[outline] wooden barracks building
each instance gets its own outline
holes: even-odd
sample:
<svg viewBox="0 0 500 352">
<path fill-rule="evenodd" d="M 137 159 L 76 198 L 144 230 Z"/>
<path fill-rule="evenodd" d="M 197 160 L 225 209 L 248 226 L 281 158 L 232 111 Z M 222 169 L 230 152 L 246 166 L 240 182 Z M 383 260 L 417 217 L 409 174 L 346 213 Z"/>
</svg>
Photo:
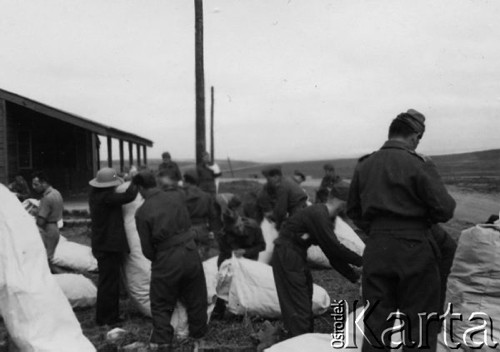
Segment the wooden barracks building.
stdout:
<svg viewBox="0 0 500 352">
<path fill-rule="evenodd" d="M 108 153 L 107 157 L 108 165 L 112 166 L 112 139 L 118 140 L 119 146 L 119 171 L 124 171 L 126 166 L 134 165 L 139 166 L 147 164 L 147 147 L 152 147 L 152 141 L 128 132 L 122 131 L 57 109 L 16 94 L 0 89 L 0 182 L 6 185 L 11 182 L 17 174 L 21 174 L 31 184 L 31 173 L 40 170 L 46 172 L 52 184 L 64 194 L 82 192 L 87 188 L 89 180 L 93 178 L 100 165 L 98 136 L 106 137 Z M 128 149 L 128 159 L 126 164 L 124 149 Z"/>
</svg>

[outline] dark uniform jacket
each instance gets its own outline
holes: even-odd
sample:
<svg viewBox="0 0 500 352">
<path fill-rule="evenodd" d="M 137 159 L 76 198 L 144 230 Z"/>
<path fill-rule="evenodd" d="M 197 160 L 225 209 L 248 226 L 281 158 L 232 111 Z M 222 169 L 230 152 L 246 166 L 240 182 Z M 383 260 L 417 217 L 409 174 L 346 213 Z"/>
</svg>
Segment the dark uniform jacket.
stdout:
<svg viewBox="0 0 500 352">
<path fill-rule="evenodd" d="M 330 191 L 335 188 L 336 193 L 336 197 L 344 201 L 347 201 L 349 188 L 349 183 L 344 180 L 338 176 L 331 177 L 326 175 L 322 180 L 319 189 L 322 190 L 324 189 Z M 322 200 L 326 202 L 326 199 Z"/>
<path fill-rule="evenodd" d="M 292 215 L 306 206 L 307 198 L 308 197 L 304 190 L 294 181 L 287 177 L 283 177 L 281 183 L 276 190 L 276 202 L 274 206 L 273 213 L 277 228 L 279 228 L 288 215 Z"/>
<path fill-rule="evenodd" d="M 91 218 L 92 238 L 91 237 L 92 249 L 95 252 L 129 252 L 129 247 L 125 233 L 123 216 L 122 211 L 122 205 L 133 201 L 137 195 L 137 188 L 131 184 L 128 188 L 125 193 L 116 193 L 115 188 L 92 188 L 89 197 L 89 205 Z"/>
<path fill-rule="evenodd" d="M 232 251 L 238 249 L 245 249 L 246 251 L 243 257 L 254 260 L 258 259 L 259 252 L 264 251 L 266 247 L 261 228 L 254 220 L 242 217 L 242 220 L 244 224 L 244 229 L 242 234 L 237 233 L 229 229 L 224 229 L 223 233 L 218 237 L 220 255 L 219 255 L 217 265 L 220 266 L 222 262 L 232 257 Z"/>
<path fill-rule="evenodd" d="M 186 197 L 186 203 L 188 211 L 191 221 L 192 225 L 199 225 L 206 224 L 210 230 L 214 230 L 216 226 L 217 221 L 216 220 L 217 216 L 215 211 L 214 202 L 213 198 L 207 193 L 203 191 L 198 187 L 193 185 L 186 185 L 184 189 Z"/>
<path fill-rule="evenodd" d="M 139 233 L 143 253 L 149 260 L 154 260 L 156 252 L 164 244 L 173 243 L 178 239 L 186 242 L 189 238 L 189 229 L 191 226 L 189 215 L 186 205 L 186 198 L 184 192 L 180 189 L 176 187 L 169 187 L 162 190 L 155 188 L 137 211 L 135 216 L 137 229 Z"/>
<path fill-rule="evenodd" d="M 199 183 L 199 188 L 204 191 L 212 195 L 216 195 L 216 189 L 215 178 L 222 174 L 215 174 L 214 171 L 204 164 L 202 164 L 197 166 L 198 175 Z"/>
<path fill-rule="evenodd" d="M 181 180 L 182 178 L 182 176 L 179 168 L 177 164 L 178 163 L 172 162 L 174 161 L 171 161 L 167 162 L 163 162 L 159 165 L 158 170 L 159 171 L 168 170 L 172 170 L 173 174 L 176 178 L 177 180 Z"/>
<path fill-rule="evenodd" d="M 274 242 L 277 244 L 291 244 L 296 248 L 298 248 L 305 260 L 307 253 L 307 248 L 311 245 L 319 245 L 329 260 L 332 267 L 348 279 L 354 283 L 359 277 L 349 265 L 350 264 L 358 266 L 362 266 L 362 258 L 357 254 L 340 243 L 333 231 L 334 227 L 333 222 L 329 215 L 326 205 L 322 204 L 315 204 L 300 211 L 288 219 L 282 226 L 278 239 Z"/>
<path fill-rule="evenodd" d="M 368 156 L 361 158 L 355 170 L 351 183 L 347 205 L 347 214 L 357 226 L 367 231 L 372 221 L 378 218 L 398 218 L 432 223 L 445 222 L 452 218 L 456 203 L 448 193 L 433 163 L 424 159 L 415 152 L 409 149 L 403 141 L 388 140 L 380 150 Z"/>
</svg>

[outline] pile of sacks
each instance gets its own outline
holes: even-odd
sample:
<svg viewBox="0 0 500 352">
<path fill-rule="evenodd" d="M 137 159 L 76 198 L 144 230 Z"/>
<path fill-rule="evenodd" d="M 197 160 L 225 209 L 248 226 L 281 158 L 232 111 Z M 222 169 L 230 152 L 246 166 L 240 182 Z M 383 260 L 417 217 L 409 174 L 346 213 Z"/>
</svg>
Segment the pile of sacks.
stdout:
<svg viewBox="0 0 500 352">
<path fill-rule="evenodd" d="M 48 267 L 45 249 L 34 221 L 14 195 L 4 186 L 0 184 L 0 242 L 0 312 L 12 341 L 17 348 L 22 351 L 47 351 L 62 352 L 71 351 L 80 352 L 95 351 L 94 347 L 83 334 L 79 323 L 68 301 Z"/>
<path fill-rule="evenodd" d="M 78 272 L 93 272 L 97 271 L 97 261 L 93 255 L 90 247 L 66 240 L 68 239 L 61 235 L 52 260 L 52 264 L 63 268 Z M 55 274 L 54 277 L 73 308 L 91 307 L 95 305 L 97 298 L 97 289 L 93 282 L 81 274 L 73 273 Z M 27 199 L 21 204 L 30 215 L 34 215 L 38 213 L 39 201 L 34 199 Z M 62 228 L 62 222 L 58 225 Z"/>
</svg>

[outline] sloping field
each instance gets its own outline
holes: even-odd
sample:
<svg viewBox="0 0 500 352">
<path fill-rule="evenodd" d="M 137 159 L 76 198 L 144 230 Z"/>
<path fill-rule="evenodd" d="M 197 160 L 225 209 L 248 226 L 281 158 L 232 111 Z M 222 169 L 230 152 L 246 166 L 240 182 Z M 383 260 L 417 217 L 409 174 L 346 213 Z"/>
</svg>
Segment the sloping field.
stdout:
<svg viewBox="0 0 500 352">
<path fill-rule="evenodd" d="M 441 175 L 446 183 L 466 190 L 484 193 L 496 193 L 500 192 L 500 149 L 486 151 L 456 154 L 433 156 L 432 159 L 436 164 Z M 323 175 L 323 165 L 328 162 L 333 164 L 336 168 L 337 173 L 344 178 L 350 179 L 357 163 L 357 159 L 340 159 L 309 161 L 289 162 L 281 163 L 284 174 L 291 174 L 295 170 L 299 170 L 311 178 L 321 178 Z M 252 164 L 254 165 L 243 166 L 234 172 L 234 177 L 261 177 L 261 170 L 266 164 Z M 230 173 L 228 169 L 223 169 L 224 177 L 230 177 Z"/>
</svg>

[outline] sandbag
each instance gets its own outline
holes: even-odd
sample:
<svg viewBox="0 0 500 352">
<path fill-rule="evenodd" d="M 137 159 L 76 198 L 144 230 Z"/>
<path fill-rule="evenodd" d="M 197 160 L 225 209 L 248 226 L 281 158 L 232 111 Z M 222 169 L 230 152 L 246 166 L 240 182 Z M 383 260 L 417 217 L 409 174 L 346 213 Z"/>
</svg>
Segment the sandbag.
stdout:
<svg viewBox="0 0 500 352">
<path fill-rule="evenodd" d="M 60 236 L 59 242 L 56 248 L 52 261 L 53 264 L 79 271 L 93 272 L 97 270 L 97 261 L 93 255 L 90 247 L 85 245 L 80 244 L 69 241 L 64 236 Z"/>
<path fill-rule="evenodd" d="M 67 299 L 51 273 L 49 269 L 45 249 L 33 217 L 28 214 L 15 196 L 4 186 L 0 183 L 0 252 L 0 312 L 12 341 L 20 351 L 27 352 L 35 351 L 40 352 L 62 352 L 73 351 L 80 352 L 95 351 L 95 349 L 84 335 Z"/>
<path fill-rule="evenodd" d="M 130 249 L 130 254 L 126 257 L 123 269 L 126 286 L 132 301 L 136 305 L 140 312 L 147 316 L 151 317 L 151 312 L 149 292 L 151 276 L 151 263 L 143 254 L 139 236 L 135 222 L 135 212 L 143 202 L 143 199 L 139 193 L 135 200 L 122 206 L 122 210 L 126 235 Z M 209 318 L 214 307 L 216 292 L 217 257 L 215 257 L 203 262 L 203 266 L 207 287 L 207 303 L 209 304 L 207 311 Z M 177 336 L 182 337 L 186 337 L 189 333 L 187 321 L 187 313 L 185 307 L 178 301 L 171 319 L 171 323 Z M 121 185 L 117 188 L 117 192 L 122 193 L 128 188 L 129 184 L 128 182 Z"/>
<path fill-rule="evenodd" d="M 80 274 L 65 273 L 54 275 L 57 283 L 73 308 L 91 307 L 95 305 L 97 297 L 97 289 L 91 280 Z"/>
<path fill-rule="evenodd" d="M 358 323 L 359 328 L 353 324 L 354 320 L 362 314 L 363 307 L 356 310 L 356 318 L 352 312 L 348 316 L 344 326 L 345 328 L 343 333 L 344 341 L 344 345 L 342 348 L 339 341 L 334 341 L 331 334 L 310 333 L 297 336 L 278 343 L 265 350 L 267 352 L 301 352 L 305 351 L 324 352 L 338 351 L 342 352 L 361 352 L 363 341 L 363 333 L 364 329 L 363 318 Z M 401 334 L 395 333 L 392 337 L 392 342 L 393 352 L 402 351 L 402 347 L 394 348 L 397 344 L 401 342 Z M 396 320 L 395 327 L 398 324 Z"/>
<path fill-rule="evenodd" d="M 335 220 L 335 225 L 334 232 L 340 242 L 349 249 L 354 252 L 361 256 L 363 255 L 365 244 L 359 237 L 356 233 L 341 217 L 337 216 Z M 317 266 L 324 268 L 331 268 L 330 262 L 324 253 L 319 246 L 312 245 L 308 248 L 307 257 L 309 262 Z"/>
<path fill-rule="evenodd" d="M 481 325 L 484 320 L 469 321 L 474 312 L 485 313 L 491 320 L 491 325 L 488 320 L 488 334 L 492 325 L 493 340 L 500 341 L 500 225 L 478 225 L 462 231 L 458 244 L 450 274 L 448 278 L 445 308 L 451 303 L 454 312 L 462 314 L 463 321 L 453 321 L 453 330 L 445 333 L 451 333 L 455 341 L 466 343 L 471 347 L 472 341 L 463 341 L 463 335 L 466 330 L 474 326 Z M 483 333 L 478 333 L 474 338 L 474 344 L 483 342 Z M 487 341 L 491 341 L 490 336 Z M 449 327 L 450 323 L 445 325 Z"/>
<path fill-rule="evenodd" d="M 274 240 L 278 238 L 278 232 L 275 227 L 274 223 L 265 218 L 260 225 L 266 245 L 266 250 L 259 253 L 258 261 L 267 264 L 269 264 L 271 261 L 274 249 Z"/>
<path fill-rule="evenodd" d="M 218 288 L 219 291 L 223 285 L 228 292 L 227 299 L 228 303 L 227 306 L 228 310 L 234 314 L 242 315 L 246 314 L 268 318 L 279 318 L 281 314 L 274 278 L 272 267 L 266 264 L 244 258 L 236 258 L 234 256 L 221 264 L 218 279 L 219 283 Z M 320 315 L 327 311 L 330 305 L 330 298 L 326 290 L 314 283 L 313 290 L 313 299 L 312 306 L 313 314 Z"/>
</svg>

